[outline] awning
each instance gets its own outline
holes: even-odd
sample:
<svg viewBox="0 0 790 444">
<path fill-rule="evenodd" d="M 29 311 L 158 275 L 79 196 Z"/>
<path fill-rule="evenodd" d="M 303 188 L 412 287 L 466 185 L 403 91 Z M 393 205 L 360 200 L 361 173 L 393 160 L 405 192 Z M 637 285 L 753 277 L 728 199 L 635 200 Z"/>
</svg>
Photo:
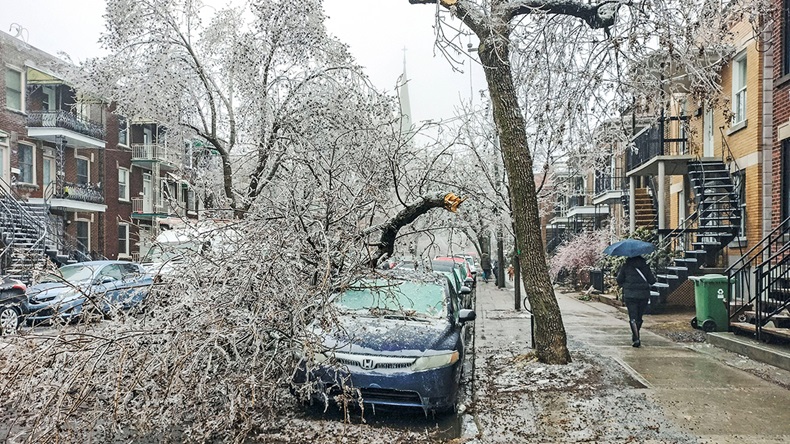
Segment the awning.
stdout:
<svg viewBox="0 0 790 444">
<path fill-rule="evenodd" d="M 31 67 L 27 67 L 27 76 L 26 80 L 28 84 L 50 85 L 54 85 L 65 84 L 63 80 L 52 75 Z"/>
<path fill-rule="evenodd" d="M 192 185 L 185 179 L 184 179 L 178 175 L 170 172 L 166 172 L 167 176 L 172 180 L 178 183 L 179 183 L 187 185 Z"/>
</svg>

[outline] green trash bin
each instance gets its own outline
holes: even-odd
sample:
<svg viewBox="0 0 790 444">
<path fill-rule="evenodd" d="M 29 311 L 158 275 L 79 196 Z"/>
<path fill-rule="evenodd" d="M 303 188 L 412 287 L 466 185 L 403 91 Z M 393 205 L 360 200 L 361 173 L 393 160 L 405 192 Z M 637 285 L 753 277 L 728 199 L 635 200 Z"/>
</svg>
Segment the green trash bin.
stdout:
<svg viewBox="0 0 790 444">
<path fill-rule="evenodd" d="M 710 274 L 701 276 L 692 276 L 688 278 L 694 282 L 695 292 L 696 317 L 691 320 L 692 327 L 701 329 L 707 332 L 719 332 L 728 330 L 728 313 L 726 305 L 728 280 L 727 276 L 719 274 Z"/>
</svg>

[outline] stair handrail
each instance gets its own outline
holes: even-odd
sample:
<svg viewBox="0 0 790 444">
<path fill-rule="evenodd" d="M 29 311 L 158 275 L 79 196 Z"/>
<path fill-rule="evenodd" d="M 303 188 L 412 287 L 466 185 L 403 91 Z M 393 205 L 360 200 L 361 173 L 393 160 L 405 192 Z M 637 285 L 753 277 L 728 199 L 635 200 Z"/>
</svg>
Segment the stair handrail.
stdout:
<svg viewBox="0 0 790 444">
<path fill-rule="evenodd" d="M 764 253 L 766 249 L 782 236 L 790 230 L 790 216 L 781 222 L 770 232 L 756 244 L 752 247 L 742 256 L 732 264 L 724 272 L 728 273 L 741 263 L 751 257 L 750 262 L 759 257 Z M 770 238 L 778 231 L 784 228 L 784 230 L 775 240 Z M 751 254 L 762 245 L 762 246 L 758 252 L 754 255 Z M 765 243 L 767 239 L 769 243 Z"/>
<path fill-rule="evenodd" d="M 746 310 L 746 307 L 757 299 L 760 294 L 760 289 L 756 288 L 755 295 L 751 295 L 751 285 L 749 269 L 753 269 L 756 274 L 758 266 L 759 267 L 790 246 L 790 243 L 779 249 L 776 254 L 772 254 L 771 250 L 778 241 L 786 234 L 790 231 L 790 217 L 787 217 L 736 261 L 725 270 L 728 279 L 727 292 L 727 299 L 728 319 L 731 320 Z M 746 302 L 735 310 L 732 310 L 733 294 L 732 296 L 733 278 L 739 274 L 747 282 L 741 284 L 741 288 L 746 288 L 747 294 Z M 768 259 L 762 260 L 761 258 L 766 255 L 766 251 L 770 255 Z M 759 279 L 756 284 L 760 286 Z"/>
<path fill-rule="evenodd" d="M 38 238 L 34 244 L 29 248 L 31 249 L 43 243 L 46 238 L 47 228 L 40 219 L 33 217 L 25 207 L 20 202 L 22 199 L 4 179 L 0 178 L 0 197 L 5 197 L 3 206 L 8 208 L 8 203 L 15 208 L 21 219 L 20 222 L 26 222 L 28 226 L 32 226 L 37 232 Z"/>
<path fill-rule="evenodd" d="M 787 254 L 790 249 L 790 243 L 786 243 L 777 251 L 768 258 L 756 266 L 754 272 L 756 276 L 757 290 L 753 299 L 748 302 L 755 302 L 755 326 L 757 339 L 760 340 L 762 335 L 763 324 L 786 308 L 790 302 L 786 300 L 778 309 L 774 309 L 769 315 L 763 316 L 764 311 L 762 306 L 764 301 L 761 296 L 765 293 L 769 294 L 774 284 L 785 278 L 790 268 L 785 268 L 776 275 L 772 275 L 772 271 L 787 264 L 790 255 Z M 780 257 L 783 258 L 777 262 L 774 260 Z M 768 282 L 764 281 L 764 277 L 768 277 Z"/>
</svg>

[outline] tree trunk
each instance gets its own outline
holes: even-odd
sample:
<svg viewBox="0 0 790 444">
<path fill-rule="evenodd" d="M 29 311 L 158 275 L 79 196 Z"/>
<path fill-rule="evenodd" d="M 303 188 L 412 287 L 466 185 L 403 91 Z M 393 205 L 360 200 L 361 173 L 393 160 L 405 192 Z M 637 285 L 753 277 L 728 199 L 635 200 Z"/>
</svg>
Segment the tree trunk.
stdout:
<svg viewBox="0 0 790 444">
<path fill-rule="evenodd" d="M 533 162 L 527 142 L 525 124 L 517 98 L 510 67 L 509 48 L 509 31 L 506 25 L 481 37 L 479 55 L 484 68 L 492 102 L 495 125 L 499 133 L 500 145 L 508 177 L 513 219 L 517 243 L 517 249 L 523 259 L 520 264 L 523 281 L 535 320 L 535 344 L 537 356 L 541 362 L 551 364 L 565 364 L 570 362 L 566 334 L 558 305 L 549 276 L 541 235 L 539 213 L 533 170 Z"/>
</svg>

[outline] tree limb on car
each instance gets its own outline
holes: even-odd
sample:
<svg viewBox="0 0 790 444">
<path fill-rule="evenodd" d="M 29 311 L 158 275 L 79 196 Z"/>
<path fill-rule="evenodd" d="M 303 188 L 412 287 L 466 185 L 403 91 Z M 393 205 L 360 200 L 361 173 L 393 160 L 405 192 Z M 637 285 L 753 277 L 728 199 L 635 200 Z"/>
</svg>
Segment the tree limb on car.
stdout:
<svg viewBox="0 0 790 444">
<path fill-rule="evenodd" d="M 370 267 L 375 268 L 383 260 L 392 256 L 394 249 L 394 244 L 398 233 L 401 228 L 409 224 L 428 211 L 434 208 L 442 208 L 455 213 L 460 204 L 466 199 L 458 196 L 453 193 L 448 193 L 440 192 L 424 195 L 409 204 L 390 220 L 382 224 L 377 225 L 366 230 L 363 234 L 367 234 L 377 231 L 381 231 L 381 235 L 378 243 L 372 244 L 378 247 L 377 251 L 371 258 L 369 263 Z"/>
</svg>

